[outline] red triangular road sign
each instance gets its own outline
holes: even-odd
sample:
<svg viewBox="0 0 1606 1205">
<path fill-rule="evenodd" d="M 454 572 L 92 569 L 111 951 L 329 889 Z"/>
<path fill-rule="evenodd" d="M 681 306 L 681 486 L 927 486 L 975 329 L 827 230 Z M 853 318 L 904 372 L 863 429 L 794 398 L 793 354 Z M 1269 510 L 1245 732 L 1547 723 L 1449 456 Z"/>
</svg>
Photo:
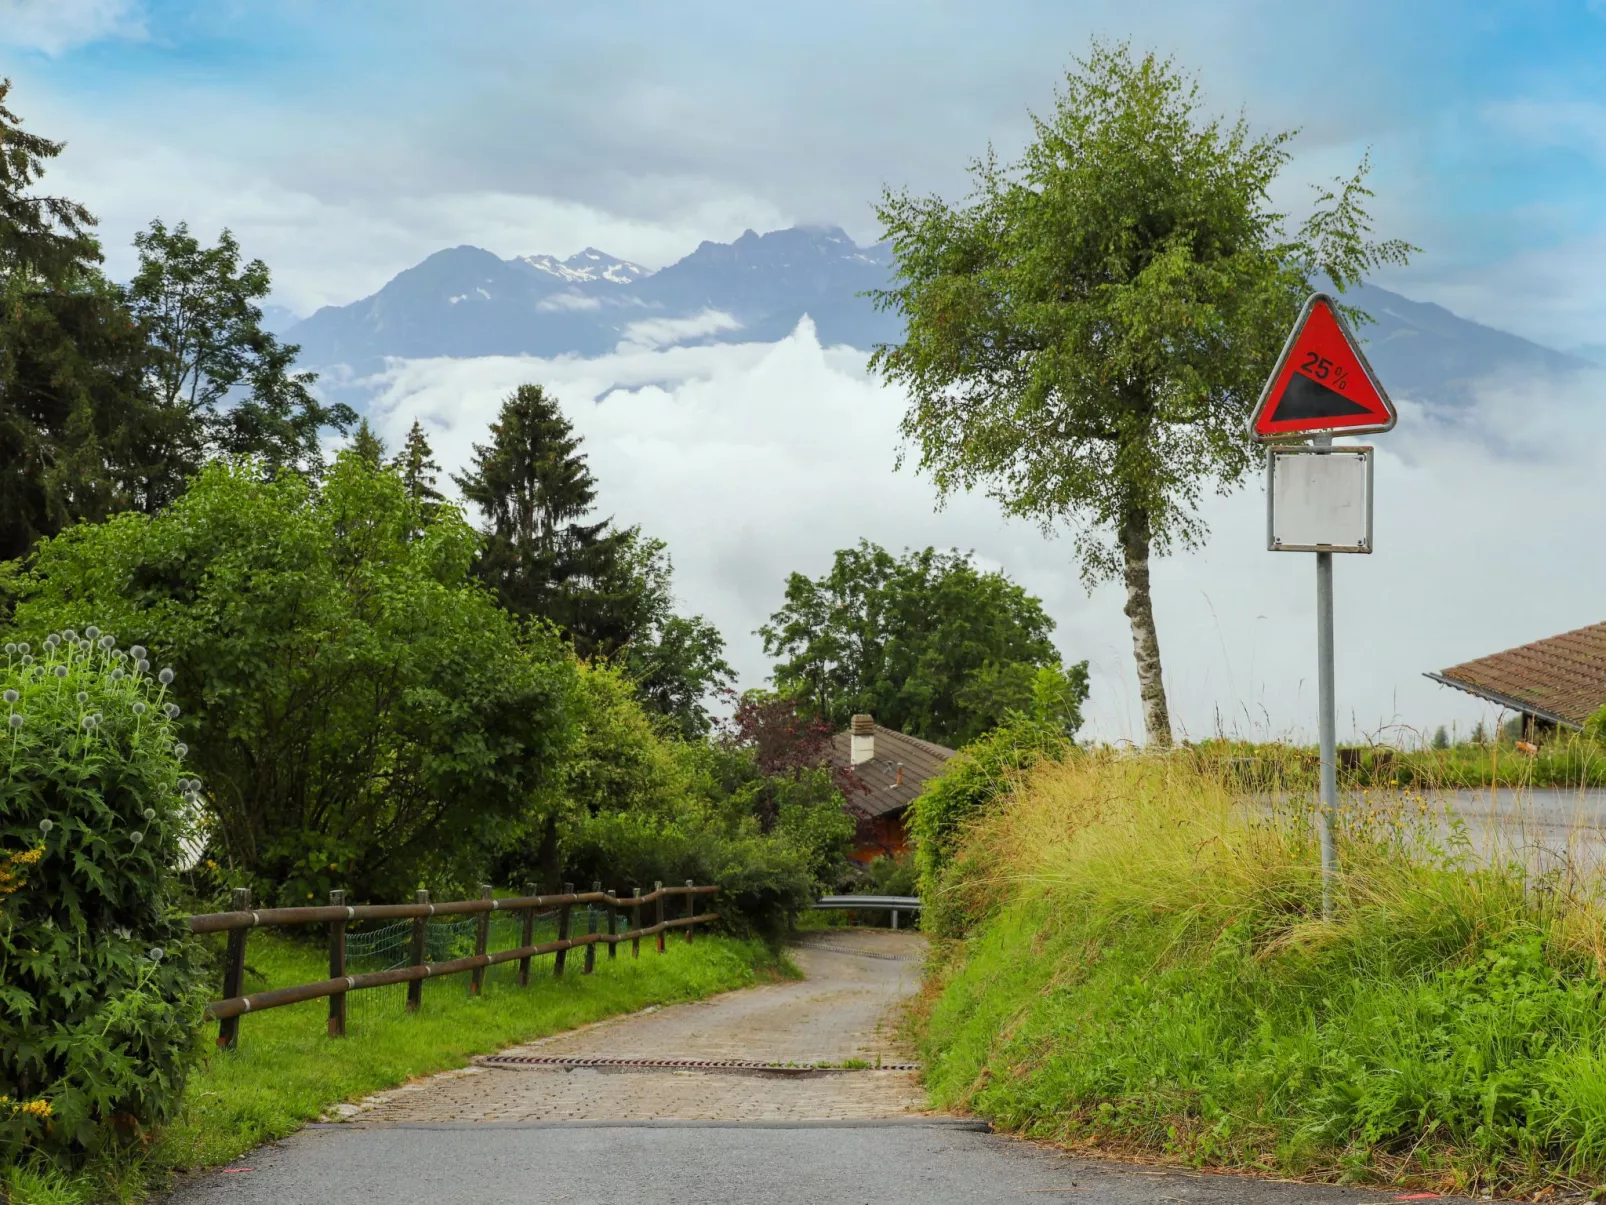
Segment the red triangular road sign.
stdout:
<svg viewBox="0 0 1606 1205">
<path fill-rule="evenodd" d="M 1361 433 L 1387 431 L 1395 425 L 1397 413 L 1356 342 L 1334 299 L 1318 292 L 1307 301 L 1250 419 L 1250 431 L 1260 441 L 1286 439 L 1324 432 Z"/>
</svg>

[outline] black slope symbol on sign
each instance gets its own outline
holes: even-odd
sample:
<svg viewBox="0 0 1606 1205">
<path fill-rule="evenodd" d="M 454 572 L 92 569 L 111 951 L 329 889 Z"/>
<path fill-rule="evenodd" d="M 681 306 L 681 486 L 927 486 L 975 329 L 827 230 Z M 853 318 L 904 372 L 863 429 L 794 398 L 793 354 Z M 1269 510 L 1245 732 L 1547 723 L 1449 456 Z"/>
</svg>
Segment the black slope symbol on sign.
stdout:
<svg viewBox="0 0 1606 1205">
<path fill-rule="evenodd" d="M 1274 422 L 1323 419 L 1360 415 L 1371 415 L 1373 411 L 1315 380 L 1296 371 L 1292 373 L 1272 418 Z"/>
</svg>

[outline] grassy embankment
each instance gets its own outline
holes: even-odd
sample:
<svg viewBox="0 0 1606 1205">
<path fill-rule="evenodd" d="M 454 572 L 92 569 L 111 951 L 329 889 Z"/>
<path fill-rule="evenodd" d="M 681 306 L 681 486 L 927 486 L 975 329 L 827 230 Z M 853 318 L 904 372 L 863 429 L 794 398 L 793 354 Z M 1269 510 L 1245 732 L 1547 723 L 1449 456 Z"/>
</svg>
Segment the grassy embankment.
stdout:
<svg viewBox="0 0 1606 1205">
<path fill-rule="evenodd" d="M 563 981 L 552 981 L 550 957 L 534 960 L 530 988 L 517 988 L 511 963 L 491 971 L 480 999 L 467 996 L 467 975 L 427 982 L 420 1013 L 406 1016 L 397 988 L 352 994 L 348 1037 L 337 1040 L 326 1037 L 327 1001 L 320 1000 L 243 1017 L 238 1050 L 212 1054 L 187 1086 L 183 1114 L 142 1157 L 99 1167 L 73 1180 L 53 1172 L 9 1171 L 13 1205 L 79 1205 L 106 1200 L 136 1200 L 165 1181 L 169 1170 L 221 1165 L 322 1115 L 334 1103 L 356 1099 L 424 1075 L 465 1065 L 472 1056 L 651 1005 L 698 998 L 747 985 L 785 970 L 765 944 L 700 934 L 690 947 L 676 933 L 661 957 L 645 941 L 639 960 L 631 960 L 627 945 L 612 963 L 601 950 L 594 975 L 579 975 L 582 953 L 573 951 Z M 248 991 L 316 980 L 327 976 L 326 955 L 318 946 L 255 932 L 249 946 Z M 0 1171 L 0 1190 L 8 1187 L 5 1171 Z"/>
<path fill-rule="evenodd" d="M 1464 743 L 1444 748 L 1395 748 L 1385 743 L 1352 751 L 1358 763 L 1342 767 L 1340 785 L 1414 789 L 1486 789 L 1490 787 L 1574 789 L 1606 787 L 1606 745 L 1573 732 L 1546 737 L 1531 753 L 1510 742 Z M 1199 743 L 1189 750 L 1198 763 L 1250 788 L 1310 788 L 1316 781 L 1319 754 L 1315 748 L 1282 744 L 1214 740 Z"/>
<path fill-rule="evenodd" d="M 1606 912 L 1596 884 L 1563 871 L 1536 878 L 1519 862 L 1482 864 L 1418 795 L 1346 815 L 1336 919 L 1321 919 L 1318 860 L 1305 816 L 1245 806 L 1221 776 L 1185 753 L 1167 758 L 1094 754 L 1040 767 L 970 832 L 946 880 L 972 919 L 969 937 L 940 949 L 917 1022 L 934 1102 L 983 1114 L 1005 1127 L 1068 1144 L 1283 1175 L 1504 1193 L 1563 1181 L 1593 1187 L 1606 1181 Z M 1437 849 L 1429 832 L 1453 834 Z"/>
</svg>

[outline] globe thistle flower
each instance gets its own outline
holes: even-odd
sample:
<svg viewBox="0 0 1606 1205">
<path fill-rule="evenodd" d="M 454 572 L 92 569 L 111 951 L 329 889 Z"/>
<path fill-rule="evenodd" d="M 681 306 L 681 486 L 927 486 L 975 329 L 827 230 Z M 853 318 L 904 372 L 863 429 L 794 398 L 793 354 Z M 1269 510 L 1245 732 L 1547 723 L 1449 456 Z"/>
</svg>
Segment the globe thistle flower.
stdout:
<svg viewBox="0 0 1606 1205">
<path fill-rule="evenodd" d="M 53 633 L 46 637 L 43 643 L 49 649 L 54 649 L 60 642 L 60 637 Z"/>
<path fill-rule="evenodd" d="M 100 631 L 97 626 L 91 625 L 85 629 L 85 637 L 93 642 L 100 634 Z"/>
<path fill-rule="evenodd" d="M 134 831 L 129 834 L 130 842 L 136 846 L 143 842 L 144 834 L 139 831 Z"/>
<path fill-rule="evenodd" d="M 27 642 L 19 642 L 17 645 L 17 649 L 21 654 L 28 655 L 31 651 L 31 645 Z"/>
<path fill-rule="evenodd" d="M 180 713 L 180 708 L 175 703 L 166 703 L 163 709 L 170 719 L 176 719 Z"/>
<path fill-rule="evenodd" d="M 59 679 L 63 679 L 68 676 L 68 668 L 64 665 L 56 665 L 53 670 L 54 676 Z"/>
<path fill-rule="evenodd" d="M 136 644 L 127 651 L 134 659 L 139 660 L 145 658 L 147 651 L 144 646 Z"/>
<path fill-rule="evenodd" d="M 157 675 L 159 682 L 164 686 L 172 683 L 175 676 L 174 671 L 170 668 L 163 668 Z"/>
<path fill-rule="evenodd" d="M 89 697 L 87 691 L 79 691 L 76 695 L 76 700 L 79 704 L 83 704 L 87 703 Z"/>
<path fill-rule="evenodd" d="M 88 639 L 83 639 L 77 642 L 77 648 L 81 651 L 87 652 L 93 648 L 93 642 Z"/>
<path fill-rule="evenodd" d="M 23 716 L 19 713 L 12 713 L 8 719 L 9 726 L 13 729 L 19 729 L 23 724 Z"/>
<path fill-rule="evenodd" d="M 147 807 L 147 808 L 143 810 L 142 815 L 147 822 L 154 821 L 157 814 L 155 809 Z"/>
<path fill-rule="evenodd" d="M 15 642 L 7 642 L 4 646 L 4 652 L 8 655 L 14 655 L 17 651 L 17 646 Z"/>
<path fill-rule="evenodd" d="M 132 711 L 137 716 L 143 716 L 147 709 L 146 704 L 141 701 L 135 701 L 132 705 Z"/>
<path fill-rule="evenodd" d="M 6 689 L 3 694 L 4 703 L 13 704 L 20 700 L 20 693 L 14 689 Z"/>
<path fill-rule="evenodd" d="M 116 646 L 114 637 L 108 634 L 101 637 L 98 641 L 99 647 L 103 650 L 109 650 Z"/>
<path fill-rule="evenodd" d="M 187 745 L 182 742 L 175 743 L 174 749 L 175 755 L 181 758 L 186 756 L 189 750 Z"/>
<path fill-rule="evenodd" d="M 92 713 L 83 717 L 82 722 L 82 726 L 87 730 L 93 730 L 97 725 L 99 721 L 98 716 Z"/>
<path fill-rule="evenodd" d="M 20 658 L 20 663 L 24 666 L 32 666 L 34 663 L 34 658 L 30 655 L 25 654 Z"/>
<path fill-rule="evenodd" d="M 160 962 L 164 956 L 165 952 L 161 947 L 151 947 L 147 952 L 147 956 L 154 962 Z"/>
<path fill-rule="evenodd" d="M 122 681 L 125 677 L 125 671 L 120 668 L 115 668 L 111 674 L 111 679 L 114 681 Z"/>
<path fill-rule="evenodd" d="M 136 670 L 139 672 L 148 672 L 150 668 L 150 662 L 146 659 L 142 657 L 136 661 Z"/>
<path fill-rule="evenodd" d="M 55 827 L 54 821 L 48 818 L 40 820 L 39 827 L 42 833 L 48 835 L 51 830 Z"/>
<path fill-rule="evenodd" d="M 79 637 L 75 629 L 65 629 L 62 634 L 63 638 L 70 643 L 75 643 Z"/>
</svg>

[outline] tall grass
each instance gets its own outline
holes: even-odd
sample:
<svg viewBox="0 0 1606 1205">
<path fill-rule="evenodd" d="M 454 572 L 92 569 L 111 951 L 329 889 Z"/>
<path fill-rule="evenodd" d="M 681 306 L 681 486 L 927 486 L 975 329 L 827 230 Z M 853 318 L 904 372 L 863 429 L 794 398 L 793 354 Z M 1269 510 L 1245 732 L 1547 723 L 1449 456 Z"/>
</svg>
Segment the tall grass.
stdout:
<svg viewBox="0 0 1606 1205">
<path fill-rule="evenodd" d="M 937 1104 L 971 1109 L 1024 1132 L 1067 1142 L 1153 1152 L 1194 1163 L 1345 1180 L 1380 1179 L 1467 1190 L 1606 1179 L 1605 913 L 1592 882 L 1564 867 L 1537 874 L 1524 859 L 1472 847 L 1459 823 L 1418 794 L 1375 795 L 1346 807 L 1341 817 L 1339 904 L 1334 920 L 1320 918 L 1321 878 L 1307 809 L 1241 795 L 1225 775 L 1187 755 L 1152 757 L 1105 753 L 1043 765 L 969 833 L 946 883 L 973 921 L 970 938 L 942 948 L 920 1023 L 929 1086 Z"/>
</svg>

